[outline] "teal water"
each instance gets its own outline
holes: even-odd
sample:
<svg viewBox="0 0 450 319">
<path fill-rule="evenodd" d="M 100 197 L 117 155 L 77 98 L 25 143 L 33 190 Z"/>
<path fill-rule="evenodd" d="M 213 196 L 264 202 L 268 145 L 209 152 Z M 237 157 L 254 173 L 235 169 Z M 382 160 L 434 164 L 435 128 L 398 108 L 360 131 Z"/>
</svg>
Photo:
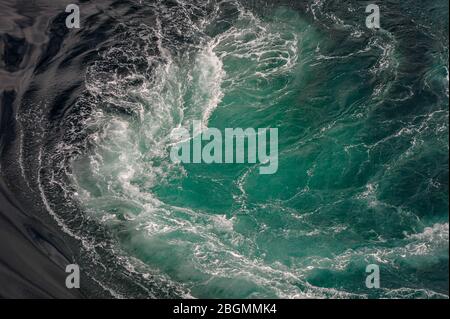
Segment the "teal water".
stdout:
<svg viewBox="0 0 450 319">
<path fill-rule="evenodd" d="M 88 90 L 102 101 L 85 123 L 89 133 L 89 148 L 73 161 L 73 182 L 77 189 L 76 197 L 81 206 L 114 236 L 118 248 L 129 256 L 129 267 L 144 264 L 150 272 L 140 271 L 145 279 L 155 270 L 180 287 L 185 296 L 200 298 L 379 298 L 439 298 L 448 296 L 448 3 L 438 0 L 434 5 L 405 1 L 385 7 L 381 30 L 375 31 L 366 29 L 364 6 L 352 2 L 330 5 L 317 1 L 306 6 L 307 10 L 275 3 L 265 10 L 242 5 L 235 1 L 224 1 L 203 7 L 185 4 L 177 11 L 163 5 L 158 6 L 161 21 L 170 20 L 184 38 L 182 43 L 165 35 L 171 29 L 129 26 L 121 42 L 101 54 L 97 62 L 90 67 L 86 78 Z M 279 169 L 275 175 L 260 175 L 257 164 L 175 164 L 170 161 L 170 132 L 176 127 L 187 127 L 193 119 L 215 128 L 279 128 Z M 381 289 L 371 290 L 365 287 L 366 267 L 375 263 L 381 268 Z M 157 40 L 160 55 L 150 55 L 147 45 Z M 153 69 L 151 78 L 137 66 L 143 61 Z M 113 72 L 105 76 L 104 65 L 119 65 Z"/>
</svg>

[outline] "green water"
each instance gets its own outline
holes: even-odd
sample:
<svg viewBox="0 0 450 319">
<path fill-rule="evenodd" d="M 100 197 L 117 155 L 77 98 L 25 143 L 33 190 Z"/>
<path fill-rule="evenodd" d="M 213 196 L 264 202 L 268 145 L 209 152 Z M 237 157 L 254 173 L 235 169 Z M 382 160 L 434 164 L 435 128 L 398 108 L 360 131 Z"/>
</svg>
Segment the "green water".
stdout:
<svg viewBox="0 0 450 319">
<path fill-rule="evenodd" d="M 226 13 L 220 11 L 195 27 L 199 41 L 180 52 L 165 50 L 162 61 L 155 62 L 154 78 L 147 80 L 137 71 L 129 77 L 106 83 L 99 76 L 98 66 L 91 67 L 88 76 L 88 87 L 110 104 L 122 105 L 128 112 L 116 112 L 105 106 L 99 108 L 86 124 L 91 130 L 91 148 L 72 164 L 80 203 L 114 235 L 120 248 L 181 286 L 191 297 L 208 298 L 397 297 L 445 297 L 448 293 L 448 86 L 447 61 L 438 55 L 427 61 L 421 74 L 415 72 L 398 39 L 388 30 L 373 32 L 358 24 L 331 31 L 309 21 L 293 8 L 279 7 L 263 15 L 239 6 L 231 6 Z M 255 164 L 175 164 L 170 161 L 170 132 L 178 126 L 188 127 L 191 120 L 200 120 L 215 128 L 279 128 L 279 169 L 275 175 L 261 175 Z M 381 266 L 381 289 L 371 291 L 365 287 L 366 267 L 369 263 Z M 132 60 L 143 54 L 131 48 L 123 54 Z M 103 58 L 109 62 L 114 51 L 109 51 Z M 136 79 L 144 81 L 138 86 L 129 85 Z"/>
</svg>

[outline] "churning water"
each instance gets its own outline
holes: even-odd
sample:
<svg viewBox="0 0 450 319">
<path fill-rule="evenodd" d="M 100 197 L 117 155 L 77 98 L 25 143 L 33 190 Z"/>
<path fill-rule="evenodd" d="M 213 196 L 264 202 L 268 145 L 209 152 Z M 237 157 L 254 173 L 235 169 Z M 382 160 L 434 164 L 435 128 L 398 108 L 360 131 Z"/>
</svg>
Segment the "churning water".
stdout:
<svg viewBox="0 0 450 319">
<path fill-rule="evenodd" d="M 86 4 L 80 30 L 66 30 L 63 10 L 49 21 L 49 43 L 17 96 L 13 94 L 16 133 L 2 153 L 1 172 L 4 179 L 15 182 L 23 190 L 19 198 L 52 217 L 59 230 L 72 238 L 75 258 L 91 283 L 86 283 L 83 293 L 119 297 L 270 298 L 448 298 L 448 2 L 389 1 L 381 3 L 381 30 L 366 29 L 365 4 L 355 1 L 183 1 L 101 1 L 97 7 Z M 189 125 L 195 119 L 222 130 L 229 127 L 256 128 L 275 127 L 279 129 L 279 168 L 275 175 L 260 175 L 258 164 L 175 164 L 170 160 L 171 130 Z M 371 290 L 365 286 L 366 266 L 373 263 L 381 266 L 381 289 Z M 25 44 L 25 53 L 33 51 Z"/>
</svg>

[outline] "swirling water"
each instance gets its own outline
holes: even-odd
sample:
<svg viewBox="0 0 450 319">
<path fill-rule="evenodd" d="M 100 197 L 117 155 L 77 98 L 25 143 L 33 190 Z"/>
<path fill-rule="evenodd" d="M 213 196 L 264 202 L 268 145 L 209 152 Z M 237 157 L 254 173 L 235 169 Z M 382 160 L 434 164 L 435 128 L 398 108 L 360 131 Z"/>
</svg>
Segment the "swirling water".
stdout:
<svg viewBox="0 0 450 319">
<path fill-rule="evenodd" d="M 65 12 L 56 5 L 43 5 L 42 10 L 48 13 L 47 41 L 33 35 L 34 44 L 17 44 L 19 36 L 5 38 L 13 53 L 27 57 L 17 62 L 10 57 L 8 62 L 23 82 L 3 93 L 2 132 L 16 132 L 2 140 L 2 176 L 13 193 L 60 234 L 73 255 L 83 272 L 82 293 L 86 296 L 141 297 L 254 298 L 448 298 L 448 2 L 389 1 L 381 3 L 381 30 L 370 30 L 365 27 L 365 4 L 355 1 L 181 1 L 102 1 L 82 3 L 82 26 L 78 31 L 65 28 Z M 275 175 L 260 175 L 256 165 L 176 164 L 169 160 L 171 130 L 188 125 L 193 120 L 201 120 L 214 128 L 243 127 L 275 127 L 279 129 L 279 169 Z M 377 264 L 381 267 L 381 289 L 371 290 L 365 286 L 366 265 Z M 51 262 L 63 266 L 66 261 L 54 257 Z M 9 115 L 15 127 L 4 124 Z M 39 45 L 43 47 L 41 54 L 32 54 Z M 38 247 L 49 255 L 49 247 Z M 38 26 L 40 19 L 29 18 Z"/>
</svg>

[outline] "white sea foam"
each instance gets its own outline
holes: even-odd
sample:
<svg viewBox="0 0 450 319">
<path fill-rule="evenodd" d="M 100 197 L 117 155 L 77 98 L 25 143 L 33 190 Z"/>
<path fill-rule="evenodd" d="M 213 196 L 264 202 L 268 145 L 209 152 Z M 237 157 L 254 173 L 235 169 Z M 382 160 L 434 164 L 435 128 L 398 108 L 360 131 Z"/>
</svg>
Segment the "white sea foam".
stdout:
<svg viewBox="0 0 450 319">
<path fill-rule="evenodd" d="M 168 159 L 169 135 L 172 129 L 185 126 L 193 119 L 202 119 L 206 125 L 213 113 L 220 106 L 224 93 L 244 86 L 250 94 L 259 88 L 253 84 L 247 85 L 248 79 L 256 76 L 270 87 L 270 79 L 289 74 L 298 65 L 300 40 L 294 30 L 289 31 L 289 26 L 278 29 L 269 23 L 264 22 L 239 6 L 240 14 L 234 26 L 213 39 L 205 36 L 200 46 L 195 49 L 195 56 L 173 54 L 164 39 L 167 30 L 163 30 L 160 23 L 155 31 L 143 27 L 141 37 L 148 40 L 147 32 L 157 36 L 160 57 L 145 57 L 152 69 L 152 77 L 137 71 L 125 78 L 104 75 L 99 65 L 92 67 L 86 84 L 92 94 L 109 103 L 127 111 L 132 116 L 107 109 L 95 113 L 87 124 L 95 132 L 89 136 L 93 152 L 85 158 L 78 159 L 88 171 L 90 182 L 94 181 L 95 187 L 84 187 L 81 171 L 75 178 L 79 188 L 80 201 L 94 208 L 89 211 L 106 225 L 115 225 L 120 221 L 115 203 L 125 203 L 139 211 L 136 215 L 126 215 L 122 224 L 143 249 L 156 247 L 155 255 L 163 254 L 164 258 L 180 258 L 172 260 L 171 270 L 181 267 L 176 276 L 183 277 L 185 268 L 201 272 L 209 281 L 215 277 L 230 280 L 246 280 L 266 289 L 269 295 L 284 298 L 333 297 L 365 297 L 365 295 L 352 294 L 334 289 L 319 288 L 308 284 L 305 278 L 311 270 L 327 267 L 337 271 L 346 269 L 354 258 L 371 258 L 381 263 L 393 263 L 395 256 L 425 255 L 436 248 L 436 238 L 448 238 L 448 224 L 434 227 L 419 234 L 407 236 L 400 248 L 368 248 L 346 251 L 332 258 L 313 256 L 302 264 L 288 267 L 278 262 L 267 262 L 254 238 L 244 236 L 236 230 L 236 216 L 214 215 L 207 212 L 166 204 L 153 191 L 168 178 L 183 171 Z M 309 229 L 299 235 L 310 237 L 339 234 L 347 231 L 347 225 L 335 224 L 323 230 Z M 245 213 L 247 196 L 245 183 L 253 170 L 249 169 L 235 182 L 240 193 L 235 199 Z M 381 53 L 376 72 L 391 68 L 392 47 L 380 47 Z M 141 58 L 142 52 L 116 47 L 105 53 L 106 62 L 109 56 L 124 55 L 132 60 Z M 370 183 L 359 195 L 361 200 L 369 200 L 373 205 L 377 205 L 376 184 Z M 381 43 L 372 43 L 367 47 L 348 56 L 332 57 L 319 56 L 318 60 L 339 59 L 362 53 Z M 249 66 L 228 72 L 224 66 L 226 59 Z M 182 21 L 196 32 L 201 33 L 205 20 L 197 23 Z M 174 19 L 187 19 L 186 11 L 179 15 L 166 7 L 165 14 Z M 128 268 L 134 271 L 137 261 L 130 258 Z M 198 10 L 183 2 L 183 10 Z M 143 81 L 138 87 L 129 84 L 136 80 Z M 99 196 L 105 199 L 102 205 L 95 199 Z M 321 1 L 315 1 L 320 8 Z"/>
<path fill-rule="evenodd" d="M 276 30 L 271 30 L 248 11 L 241 11 L 240 23 L 246 27 L 232 29 L 228 32 L 205 42 L 194 59 L 184 56 L 186 69 L 164 47 L 164 40 L 158 42 L 159 50 L 164 53 L 164 57 L 157 60 L 150 58 L 155 73 L 150 80 L 138 73 L 124 78 L 116 76 L 111 77 L 102 73 L 100 65 L 91 68 L 87 86 L 91 93 L 112 105 L 117 105 L 130 111 L 137 116 L 125 116 L 107 109 L 97 112 L 87 125 L 102 128 L 89 136 L 95 152 L 86 159 L 92 179 L 105 194 L 105 203 L 111 203 L 111 196 L 125 203 L 138 203 L 142 213 L 126 219 L 140 236 L 144 236 L 147 246 L 163 237 L 178 233 L 190 234 L 189 238 L 201 238 L 201 244 L 187 240 L 169 240 L 164 244 L 168 250 L 173 244 L 193 253 L 192 266 L 208 275 L 229 278 L 244 277 L 251 281 L 273 290 L 276 296 L 289 298 L 305 296 L 296 284 L 302 280 L 282 265 L 267 266 L 263 261 L 243 255 L 238 249 L 243 245 L 254 245 L 247 239 L 233 230 L 235 219 L 168 205 L 162 202 L 150 190 L 160 183 L 169 173 L 173 174 L 175 167 L 166 157 L 166 150 L 169 145 L 168 134 L 172 128 L 183 126 L 191 120 L 200 117 L 206 124 L 223 97 L 222 84 L 225 79 L 237 84 L 256 71 L 262 78 L 291 71 L 298 58 L 298 40 L 294 34 L 285 40 Z M 107 224 L 118 222 L 106 205 L 99 205 L 88 189 L 83 189 L 79 176 L 75 179 L 80 187 L 79 200 L 92 207 L 100 207 L 94 214 L 99 214 L 99 220 Z M 258 70 L 246 70 L 244 74 L 226 74 L 223 68 L 223 59 L 230 57 L 255 60 Z M 110 56 L 125 55 L 132 60 L 139 51 L 122 51 L 116 47 L 105 53 L 106 61 Z M 190 90 L 195 90 L 189 101 L 188 109 L 182 97 Z M 136 79 L 143 82 L 137 89 L 128 84 Z M 158 37 L 164 37 L 164 30 L 156 30 Z M 222 233 L 228 233 L 228 240 L 223 239 Z M 275 62 L 274 67 L 268 68 L 269 64 Z M 245 41 L 249 37 L 255 37 L 250 41 Z M 237 44 L 233 49 L 228 46 Z M 105 81 L 104 75 L 110 80 Z"/>
</svg>

